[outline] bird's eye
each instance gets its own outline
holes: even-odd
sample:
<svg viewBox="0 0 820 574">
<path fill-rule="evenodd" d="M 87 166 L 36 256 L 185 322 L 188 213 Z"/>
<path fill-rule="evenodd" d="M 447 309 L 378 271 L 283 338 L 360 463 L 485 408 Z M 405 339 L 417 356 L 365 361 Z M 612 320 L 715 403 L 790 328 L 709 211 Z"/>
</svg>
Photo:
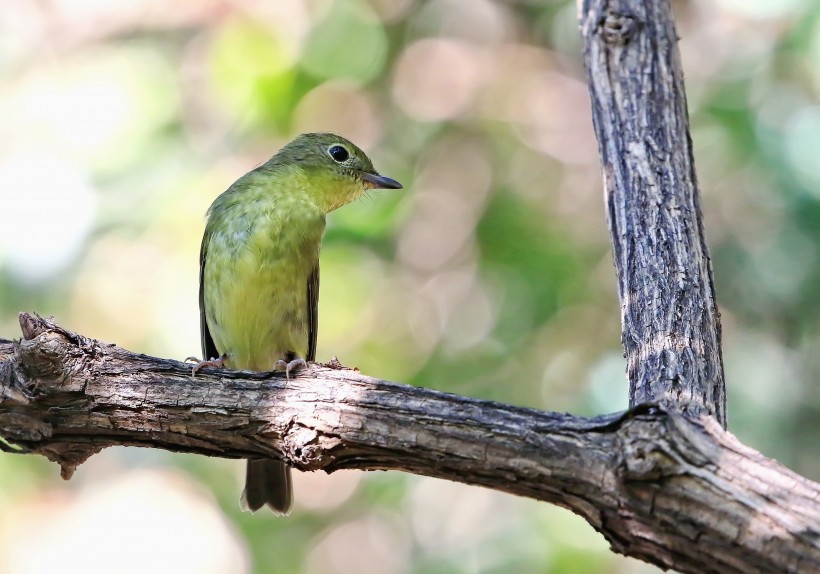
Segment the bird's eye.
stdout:
<svg viewBox="0 0 820 574">
<path fill-rule="evenodd" d="M 334 145 L 327 149 L 329 154 L 333 160 L 339 163 L 345 162 L 349 157 L 349 152 L 343 146 L 339 145 Z"/>
</svg>

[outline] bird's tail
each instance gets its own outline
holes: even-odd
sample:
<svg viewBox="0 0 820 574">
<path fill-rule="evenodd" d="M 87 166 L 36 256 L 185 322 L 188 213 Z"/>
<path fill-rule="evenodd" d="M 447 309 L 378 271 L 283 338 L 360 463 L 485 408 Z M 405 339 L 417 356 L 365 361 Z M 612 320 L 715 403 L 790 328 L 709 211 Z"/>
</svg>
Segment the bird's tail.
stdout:
<svg viewBox="0 0 820 574">
<path fill-rule="evenodd" d="M 290 512 L 293 500 L 291 470 L 287 465 L 277 460 L 263 459 L 248 459 L 245 488 L 242 494 L 240 503 L 242 510 L 255 512 L 266 505 L 275 513 L 279 515 L 285 515 Z"/>
</svg>

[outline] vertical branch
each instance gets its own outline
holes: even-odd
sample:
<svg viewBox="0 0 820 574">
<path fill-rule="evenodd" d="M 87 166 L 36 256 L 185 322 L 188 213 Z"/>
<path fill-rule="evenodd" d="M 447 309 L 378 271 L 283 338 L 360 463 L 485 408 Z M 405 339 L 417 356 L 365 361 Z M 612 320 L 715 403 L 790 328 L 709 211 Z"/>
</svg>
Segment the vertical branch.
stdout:
<svg viewBox="0 0 820 574">
<path fill-rule="evenodd" d="M 608 222 L 612 239 L 622 316 L 622 342 L 626 354 L 631 406 L 651 401 L 692 416 L 711 415 L 726 427 L 725 391 L 720 339 L 721 335 L 710 262 L 704 235 L 677 39 L 669 0 L 579 0 L 579 17 L 592 104 L 593 120 L 602 159 Z"/>
</svg>

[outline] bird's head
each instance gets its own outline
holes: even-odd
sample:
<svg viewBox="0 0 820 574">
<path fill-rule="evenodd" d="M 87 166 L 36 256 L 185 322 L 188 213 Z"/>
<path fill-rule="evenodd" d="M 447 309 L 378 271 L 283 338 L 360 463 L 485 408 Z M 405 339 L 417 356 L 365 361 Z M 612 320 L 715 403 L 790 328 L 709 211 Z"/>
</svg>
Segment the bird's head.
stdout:
<svg viewBox="0 0 820 574">
<path fill-rule="evenodd" d="M 375 170 L 369 157 L 359 148 L 347 139 L 331 133 L 307 133 L 299 136 L 281 149 L 271 160 L 280 165 L 298 166 L 306 178 L 308 192 L 327 213 L 356 199 L 370 189 L 401 189 L 402 185 L 391 178 L 381 175 Z"/>
</svg>

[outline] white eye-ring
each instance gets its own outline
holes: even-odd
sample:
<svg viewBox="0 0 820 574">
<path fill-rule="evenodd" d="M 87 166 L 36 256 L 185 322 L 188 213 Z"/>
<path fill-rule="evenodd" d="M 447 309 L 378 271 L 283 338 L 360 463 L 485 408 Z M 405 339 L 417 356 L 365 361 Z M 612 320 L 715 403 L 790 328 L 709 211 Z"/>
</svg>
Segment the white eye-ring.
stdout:
<svg viewBox="0 0 820 574">
<path fill-rule="evenodd" d="M 339 144 L 334 144 L 328 148 L 327 152 L 333 160 L 339 163 L 343 163 L 349 159 L 350 155 L 348 150 L 343 146 Z"/>
</svg>

